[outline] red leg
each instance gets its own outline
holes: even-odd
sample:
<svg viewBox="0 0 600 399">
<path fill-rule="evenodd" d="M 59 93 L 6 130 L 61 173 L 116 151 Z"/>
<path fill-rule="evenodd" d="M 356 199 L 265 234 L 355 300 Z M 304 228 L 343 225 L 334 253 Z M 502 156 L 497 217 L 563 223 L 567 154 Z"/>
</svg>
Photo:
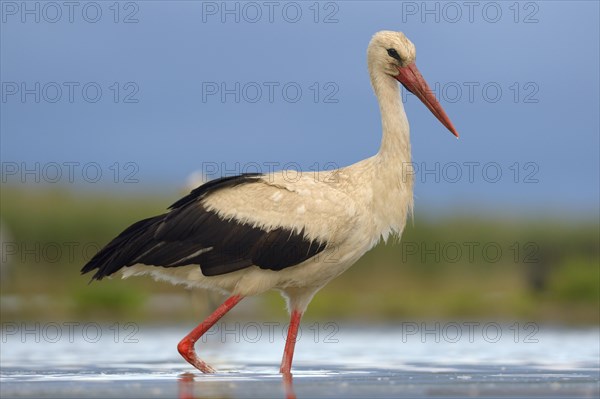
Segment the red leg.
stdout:
<svg viewBox="0 0 600 399">
<path fill-rule="evenodd" d="M 204 373 L 213 373 L 216 371 L 213 368 L 199 358 L 194 350 L 194 346 L 198 339 L 207 331 L 230 310 L 243 299 L 243 296 L 235 295 L 230 297 L 221 305 L 207 318 L 195 328 L 185 337 L 178 343 L 178 351 L 186 360 L 189 363 Z"/>
<path fill-rule="evenodd" d="M 291 314 L 290 324 L 288 329 L 288 333 L 281 365 L 280 369 L 280 373 L 284 374 L 288 374 L 291 372 L 291 368 L 295 345 L 296 343 L 297 335 L 300 322 L 302 316 L 302 312 L 295 310 Z"/>
</svg>

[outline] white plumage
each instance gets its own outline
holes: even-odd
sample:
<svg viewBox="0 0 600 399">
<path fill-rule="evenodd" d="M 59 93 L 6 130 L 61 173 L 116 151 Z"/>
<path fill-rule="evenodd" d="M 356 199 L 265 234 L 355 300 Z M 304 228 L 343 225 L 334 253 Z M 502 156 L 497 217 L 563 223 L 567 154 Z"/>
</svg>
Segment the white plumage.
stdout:
<svg viewBox="0 0 600 399">
<path fill-rule="evenodd" d="M 454 128 L 414 65 L 415 47 L 401 32 L 382 31 L 374 36 L 368 48 L 368 64 L 372 85 L 380 106 L 383 135 L 379 152 L 374 156 L 352 165 L 327 173 L 303 172 L 300 178 L 288 179 L 285 171 L 233 180 L 222 188 L 203 188 L 175 204 L 170 213 L 141 222 L 127 230 L 86 266 L 82 271 L 98 270 L 95 277 L 99 279 L 120 270 L 124 277 L 146 274 L 178 284 L 220 290 L 231 294 L 230 299 L 209 318 L 180 343 L 179 350 L 188 361 L 203 372 L 214 371 L 196 356 L 192 347 L 198 338 L 227 311 L 245 296 L 256 295 L 272 289 L 280 290 L 287 300 L 292 320 L 281 369 L 285 373 L 290 373 L 297 324 L 314 294 L 332 279 L 341 274 L 381 240 L 385 240 L 392 234 L 400 235 L 413 206 L 413 176 L 402 169 L 410 163 L 409 126 L 399 94 L 398 80 L 418 96 L 442 123 L 456 135 Z M 212 275 L 208 271 L 208 258 L 217 252 L 224 254 L 226 267 L 213 269 Z M 220 240 L 238 248 L 218 248 L 221 241 L 212 241 L 211 234 L 200 230 L 212 228 Z M 268 253 L 271 248 L 269 239 L 281 249 L 283 267 L 277 267 L 278 253 Z M 168 258 L 169 247 L 179 255 Z M 268 260 L 259 260 L 265 251 L 268 256 Z M 295 249 L 305 253 L 290 254 Z M 177 220 L 186 227 L 174 225 Z M 128 250 L 132 253 L 126 256 L 121 253 Z M 198 218 L 197 224 L 188 218 Z M 200 241 L 212 242 L 203 246 Z"/>
<path fill-rule="evenodd" d="M 218 276 L 205 277 L 196 265 L 173 268 L 152 268 L 145 265 L 138 265 L 122 269 L 125 277 L 148 273 L 158 278 L 185 285 L 212 289 L 217 288 L 230 293 L 245 296 L 256 295 L 275 288 L 281 290 L 290 301 L 289 308 L 304 309 L 316 291 L 348 268 L 382 238 L 386 239 L 392 231 L 400 233 L 404 226 L 408 210 L 412 204 L 412 183 L 401 185 L 394 183 L 397 189 L 382 198 L 375 198 L 374 193 L 381 192 L 380 188 L 390 184 L 389 178 L 381 178 L 387 174 L 379 169 L 388 167 L 379 155 L 353 165 L 337 170 L 333 177 L 313 172 L 303 174 L 299 180 L 287 181 L 285 172 L 276 172 L 259 178 L 260 183 L 253 183 L 215 192 L 202 201 L 208 210 L 214 211 L 225 220 L 233 220 L 269 231 L 280 226 L 299 233 L 303 228 L 306 239 L 327 242 L 327 248 L 312 258 L 294 266 L 279 271 L 265 270 L 255 266 Z M 400 181 L 400 176 L 395 176 L 396 181 Z"/>
</svg>

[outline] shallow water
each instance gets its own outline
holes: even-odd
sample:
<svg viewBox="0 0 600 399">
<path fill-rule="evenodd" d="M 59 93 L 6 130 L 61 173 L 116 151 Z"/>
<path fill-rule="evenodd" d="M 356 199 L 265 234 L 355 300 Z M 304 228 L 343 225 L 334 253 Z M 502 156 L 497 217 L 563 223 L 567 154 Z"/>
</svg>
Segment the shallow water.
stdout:
<svg viewBox="0 0 600 399">
<path fill-rule="evenodd" d="M 407 323 L 395 326 L 360 327 L 342 326 L 332 323 L 304 325 L 296 347 L 292 384 L 277 373 L 286 331 L 277 323 L 231 323 L 218 325 L 209 332 L 210 336 L 196 346 L 201 357 L 219 371 L 214 375 L 203 375 L 189 366 L 177 353 L 176 344 L 191 328 L 154 328 L 131 324 L 103 326 L 93 323 L 70 325 L 55 323 L 31 325 L 4 322 L 2 336 L 0 392 L 2 398 L 15 397 L 75 398 L 84 397 L 167 397 L 192 398 L 217 397 L 332 397 L 531 397 L 599 397 L 600 330 L 596 329 L 566 330 L 526 324 L 501 325 L 494 323 L 449 323 L 433 324 Z"/>
</svg>

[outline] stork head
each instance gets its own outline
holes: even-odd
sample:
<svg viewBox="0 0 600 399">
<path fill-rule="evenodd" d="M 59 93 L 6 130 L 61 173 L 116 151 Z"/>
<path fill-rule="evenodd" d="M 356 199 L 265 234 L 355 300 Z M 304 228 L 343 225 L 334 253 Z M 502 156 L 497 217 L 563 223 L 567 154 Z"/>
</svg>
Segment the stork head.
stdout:
<svg viewBox="0 0 600 399">
<path fill-rule="evenodd" d="M 416 50 L 414 44 L 408 40 L 402 32 L 388 31 L 380 31 L 374 35 L 368 47 L 368 64 L 371 75 L 374 79 L 383 74 L 396 79 L 409 91 L 419 98 L 446 128 L 458 138 L 458 133 L 447 115 L 417 68 L 415 63 L 416 57 Z"/>
</svg>

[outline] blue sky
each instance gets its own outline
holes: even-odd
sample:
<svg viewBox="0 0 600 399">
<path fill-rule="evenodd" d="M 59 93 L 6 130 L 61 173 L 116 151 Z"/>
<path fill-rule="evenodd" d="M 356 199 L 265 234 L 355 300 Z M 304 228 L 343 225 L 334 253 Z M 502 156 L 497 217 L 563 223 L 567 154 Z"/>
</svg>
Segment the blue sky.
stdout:
<svg viewBox="0 0 600 399">
<path fill-rule="evenodd" d="M 0 119 L 3 184 L 67 184 L 74 190 L 100 190 L 118 193 L 156 192 L 177 193 L 191 173 L 199 169 L 220 174 L 288 167 L 309 169 L 348 165 L 376 153 L 380 140 L 379 112 L 366 71 L 366 47 L 373 33 L 381 29 L 402 30 L 417 46 L 417 64 L 462 136 L 456 141 L 413 95 L 404 96 L 411 129 L 414 162 L 419 169 L 416 175 L 416 211 L 437 210 L 448 213 L 478 209 L 509 214 L 550 213 L 567 216 L 598 216 L 599 190 L 600 79 L 598 2 L 474 2 L 380 2 L 350 1 L 326 2 L 228 2 L 226 11 L 222 2 L 172 1 L 103 2 L 76 2 L 72 9 L 58 3 L 1 1 L 0 76 L 2 83 Z"/>
</svg>

